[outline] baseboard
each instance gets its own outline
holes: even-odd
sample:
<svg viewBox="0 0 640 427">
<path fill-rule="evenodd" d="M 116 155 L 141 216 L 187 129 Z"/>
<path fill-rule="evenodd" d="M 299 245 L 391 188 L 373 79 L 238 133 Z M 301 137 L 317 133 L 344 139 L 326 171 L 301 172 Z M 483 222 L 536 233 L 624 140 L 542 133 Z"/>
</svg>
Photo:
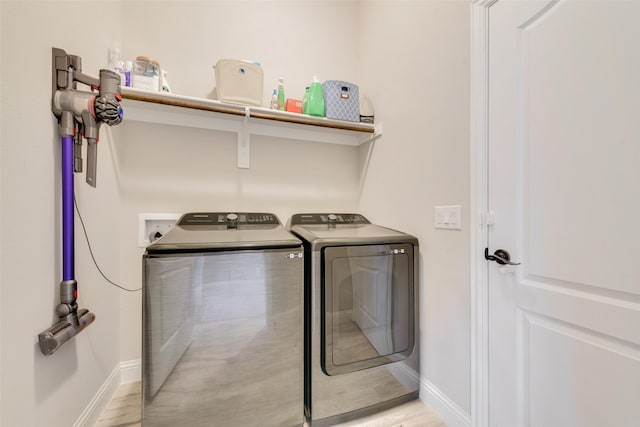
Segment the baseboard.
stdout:
<svg viewBox="0 0 640 427">
<path fill-rule="evenodd" d="M 117 365 L 90 402 L 73 425 L 73 427 L 91 427 L 95 424 L 106 406 L 120 384 L 120 365 Z"/>
<path fill-rule="evenodd" d="M 73 425 L 73 427 L 90 427 L 94 426 L 120 384 L 139 381 L 141 377 L 141 360 L 133 360 L 119 363 L 114 369 Z"/>
<path fill-rule="evenodd" d="M 124 384 L 141 381 L 141 360 L 139 359 L 121 362 L 120 363 L 120 383 Z"/>
<path fill-rule="evenodd" d="M 446 395 L 424 377 L 424 376 L 420 378 L 421 386 L 420 399 L 432 408 L 440 417 L 444 421 L 448 427 L 471 427 L 471 416 L 468 414 Z"/>
</svg>

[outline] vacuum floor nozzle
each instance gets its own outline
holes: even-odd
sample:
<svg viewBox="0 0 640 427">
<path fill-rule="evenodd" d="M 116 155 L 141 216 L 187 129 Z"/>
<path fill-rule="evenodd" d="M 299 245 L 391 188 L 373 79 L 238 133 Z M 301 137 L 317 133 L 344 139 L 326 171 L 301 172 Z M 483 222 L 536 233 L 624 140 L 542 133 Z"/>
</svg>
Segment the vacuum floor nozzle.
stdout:
<svg viewBox="0 0 640 427">
<path fill-rule="evenodd" d="M 39 334 L 39 345 L 41 350 L 44 355 L 51 355 L 66 342 L 79 333 L 95 320 L 95 315 L 86 309 L 79 309 L 77 312 L 77 325 L 75 319 L 71 321 L 67 320 L 61 320 L 43 332 Z"/>
</svg>

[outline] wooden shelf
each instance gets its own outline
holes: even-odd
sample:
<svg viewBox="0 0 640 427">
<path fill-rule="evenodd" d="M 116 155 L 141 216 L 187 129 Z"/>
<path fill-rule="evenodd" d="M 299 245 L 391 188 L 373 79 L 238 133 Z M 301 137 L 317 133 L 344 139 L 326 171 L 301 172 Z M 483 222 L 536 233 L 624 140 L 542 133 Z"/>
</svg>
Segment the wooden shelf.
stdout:
<svg viewBox="0 0 640 427">
<path fill-rule="evenodd" d="M 237 163 L 239 168 L 250 168 L 250 135 L 262 135 L 326 143 L 358 146 L 374 140 L 381 135 L 380 129 L 372 124 L 336 120 L 251 106 L 238 105 L 207 99 L 164 93 L 152 92 L 130 88 L 122 88 L 124 115 L 124 121 L 136 121 L 233 132 L 238 134 L 238 156 Z"/>
</svg>

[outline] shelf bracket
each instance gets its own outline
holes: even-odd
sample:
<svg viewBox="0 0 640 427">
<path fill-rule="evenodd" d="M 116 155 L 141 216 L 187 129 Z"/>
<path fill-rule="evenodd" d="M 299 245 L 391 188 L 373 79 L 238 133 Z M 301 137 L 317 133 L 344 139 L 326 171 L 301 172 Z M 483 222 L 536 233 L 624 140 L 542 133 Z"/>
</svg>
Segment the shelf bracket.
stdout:
<svg viewBox="0 0 640 427">
<path fill-rule="evenodd" d="M 249 128 L 250 108 L 245 106 L 245 114 L 239 131 L 237 135 L 237 167 L 240 169 L 250 169 L 250 135 Z"/>
<path fill-rule="evenodd" d="M 359 191 L 358 193 L 361 197 L 364 186 L 364 184 L 369 166 L 371 157 L 376 140 L 382 136 L 382 123 L 375 124 L 375 130 L 374 134 L 360 145 L 360 166 Z"/>
</svg>

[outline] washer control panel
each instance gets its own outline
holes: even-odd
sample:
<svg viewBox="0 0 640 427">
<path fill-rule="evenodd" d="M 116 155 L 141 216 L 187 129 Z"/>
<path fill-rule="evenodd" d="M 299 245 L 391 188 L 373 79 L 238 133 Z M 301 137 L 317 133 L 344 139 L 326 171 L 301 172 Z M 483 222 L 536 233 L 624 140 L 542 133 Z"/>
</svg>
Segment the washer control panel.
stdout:
<svg viewBox="0 0 640 427">
<path fill-rule="evenodd" d="M 291 225 L 327 224 L 370 224 L 370 222 L 363 216 L 359 214 L 349 213 L 313 213 L 309 214 L 296 214 L 291 217 Z"/>
<path fill-rule="evenodd" d="M 229 225 L 234 228 L 238 225 L 279 225 L 280 223 L 275 214 L 269 213 L 246 213 L 224 212 L 200 212 L 198 213 L 189 213 L 184 215 L 180 220 L 178 225 L 201 225 L 205 226 L 218 225 Z"/>
</svg>

